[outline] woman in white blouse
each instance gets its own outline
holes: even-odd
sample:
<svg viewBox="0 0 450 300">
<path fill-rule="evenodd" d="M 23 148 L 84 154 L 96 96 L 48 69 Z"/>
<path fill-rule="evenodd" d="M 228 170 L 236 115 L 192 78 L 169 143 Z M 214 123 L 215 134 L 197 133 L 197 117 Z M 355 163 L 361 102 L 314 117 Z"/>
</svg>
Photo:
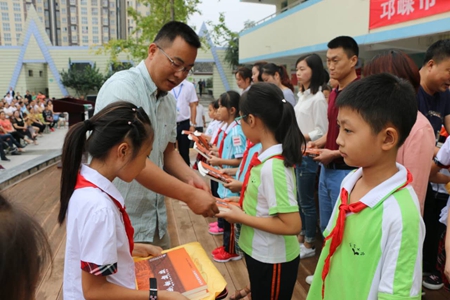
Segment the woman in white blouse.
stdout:
<svg viewBox="0 0 450 300">
<path fill-rule="evenodd" d="M 328 127 L 327 110 L 327 103 L 321 88 L 325 80 L 323 64 L 321 58 L 316 54 L 311 54 L 300 57 L 296 62 L 297 76 L 299 82 L 300 90 L 298 94 L 299 100 L 294 108 L 298 125 L 300 129 L 307 141 L 313 141 L 323 136 L 326 132 Z M 296 168 L 298 195 L 298 199 L 303 228 L 300 234 L 300 258 L 310 257 L 315 255 L 314 241 L 316 233 L 317 215 L 314 197 L 316 175 L 318 168 L 318 163 L 308 156 L 304 156 L 301 165 Z"/>
</svg>

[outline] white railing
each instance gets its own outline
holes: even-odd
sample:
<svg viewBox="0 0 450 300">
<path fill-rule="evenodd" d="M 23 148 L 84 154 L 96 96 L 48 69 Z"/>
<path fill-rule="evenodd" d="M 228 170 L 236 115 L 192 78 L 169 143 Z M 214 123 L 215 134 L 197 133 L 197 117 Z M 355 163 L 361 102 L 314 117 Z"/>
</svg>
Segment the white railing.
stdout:
<svg viewBox="0 0 450 300">
<path fill-rule="evenodd" d="M 285 12 L 294 7 L 307 1 L 309 0 L 299 0 L 295 2 L 294 2 L 283 8 L 279 11 L 277 11 L 274 13 L 260 20 L 255 23 L 255 26 L 265 22 L 266 21 L 280 14 Z"/>
</svg>

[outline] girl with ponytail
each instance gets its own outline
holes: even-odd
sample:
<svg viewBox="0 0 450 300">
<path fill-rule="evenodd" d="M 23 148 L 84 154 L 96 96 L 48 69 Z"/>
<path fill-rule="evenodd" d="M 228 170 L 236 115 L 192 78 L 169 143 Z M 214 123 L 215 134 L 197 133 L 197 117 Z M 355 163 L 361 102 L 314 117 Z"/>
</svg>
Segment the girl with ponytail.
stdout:
<svg viewBox="0 0 450 300">
<path fill-rule="evenodd" d="M 124 206 L 124 199 L 112 183 L 116 177 L 130 183 L 143 169 L 152 149 L 154 133 L 149 119 L 144 110 L 130 103 L 121 101 L 110 104 L 90 119 L 72 126 L 67 134 L 63 145 L 60 205 L 58 220 L 61 225 L 67 219 L 66 229 L 67 233 L 63 288 L 64 299 L 150 299 L 149 291 L 136 291 L 134 265 L 132 255 L 141 256 L 158 255 L 162 249 L 148 244 L 134 244 L 133 239 L 134 230 Z M 180 294 L 162 291 L 157 294 L 159 299 L 187 299 Z M 82 155 L 89 155 L 92 159 L 90 164 L 82 164 Z"/>
<path fill-rule="evenodd" d="M 250 280 L 250 286 L 259 288 L 252 290 L 252 299 L 291 299 L 297 275 L 299 263 L 299 248 L 296 236 L 301 230 L 301 222 L 297 200 L 296 176 L 293 165 L 301 164 L 302 158 L 302 149 L 305 145 L 305 140 L 297 124 L 293 107 L 284 99 L 282 91 L 275 85 L 267 83 L 256 83 L 250 87 L 249 91 L 243 94 L 240 101 L 240 115 L 242 129 L 247 139 L 255 144 L 262 143 L 262 149 L 253 156 L 242 186 L 240 203 L 242 207 L 230 206 L 228 211 L 221 212 L 216 216 L 225 218 L 229 223 L 241 223 L 242 227 L 238 245 L 244 253 Z"/>
<path fill-rule="evenodd" d="M 278 86 L 282 90 L 285 100 L 293 106 L 297 105 L 296 104 L 296 100 L 295 96 L 293 92 L 294 88 L 290 81 L 289 76 L 284 66 L 280 66 L 272 63 L 270 63 L 263 66 L 262 71 L 262 78 L 264 82 L 272 83 Z"/>
</svg>

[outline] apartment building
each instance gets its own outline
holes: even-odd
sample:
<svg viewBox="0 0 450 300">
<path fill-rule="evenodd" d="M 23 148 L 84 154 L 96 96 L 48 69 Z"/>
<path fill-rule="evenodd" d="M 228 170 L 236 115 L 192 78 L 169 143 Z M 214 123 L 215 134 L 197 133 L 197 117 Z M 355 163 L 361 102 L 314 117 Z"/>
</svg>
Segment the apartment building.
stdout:
<svg viewBox="0 0 450 300">
<path fill-rule="evenodd" d="M 285 64 L 293 70 L 296 59 L 303 54 L 314 52 L 324 57 L 327 49 L 327 42 L 336 37 L 342 35 L 353 36 L 360 46 L 360 52 L 361 64 L 382 51 L 393 49 L 401 50 L 409 54 L 419 65 L 427 48 L 434 42 L 440 39 L 450 38 L 450 1 L 445 0 L 296 0 L 241 0 L 241 2 L 258 3 L 262 5 L 276 5 L 276 13 L 263 19 L 255 26 L 240 33 L 239 47 L 240 63 L 249 64 L 262 60 Z"/>
<path fill-rule="evenodd" d="M 150 15 L 150 8 L 143 5 L 136 1 L 114 0 L 0 0 L 1 25 L 0 28 L 0 46 L 17 46 L 23 33 L 27 16 L 28 8 L 33 5 L 41 21 L 45 25 L 45 30 L 53 46 L 90 46 L 99 45 L 107 42 L 111 39 L 125 39 L 132 34 L 135 27 L 134 20 L 127 14 L 127 8 L 131 6 L 144 15 Z"/>
</svg>

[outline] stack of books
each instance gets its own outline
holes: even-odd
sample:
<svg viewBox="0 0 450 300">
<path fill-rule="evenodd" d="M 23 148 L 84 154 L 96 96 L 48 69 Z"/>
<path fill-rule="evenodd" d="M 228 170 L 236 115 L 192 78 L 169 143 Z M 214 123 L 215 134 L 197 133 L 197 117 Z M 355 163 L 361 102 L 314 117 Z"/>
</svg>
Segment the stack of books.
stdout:
<svg viewBox="0 0 450 300">
<path fill-rule="evenodd" d="M 137 286 L 138 290 L 149 290 L 149 278 L 156 278 L 158 290 L 173 291 L 179 292 L 189 299 L 194 300 L 198 300 L 203 299 L 209 296 L 208 287 L 206 282 L 199 271 L 185 248 L 176 248 L 165 253 L 159 256 L 153 257 L 135 262 L 135 269 Z"/>
</svg>

